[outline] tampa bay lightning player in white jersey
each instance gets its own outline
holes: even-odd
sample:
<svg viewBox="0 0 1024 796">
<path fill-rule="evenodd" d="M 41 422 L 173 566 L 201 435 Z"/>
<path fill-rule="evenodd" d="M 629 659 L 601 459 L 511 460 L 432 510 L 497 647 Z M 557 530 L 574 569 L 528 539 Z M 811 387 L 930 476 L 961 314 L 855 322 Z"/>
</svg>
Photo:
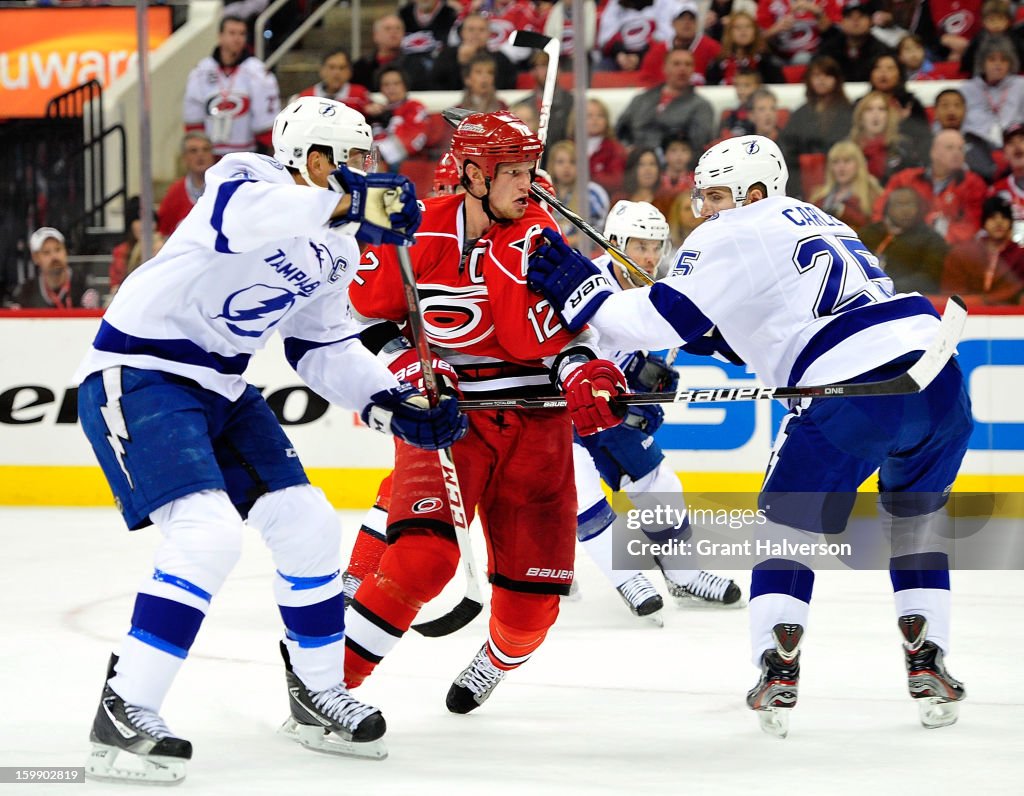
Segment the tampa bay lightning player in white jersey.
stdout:
<svg viewBox="0 0 1024 796">
<path fill-rule="evenodd" d="M 743 136 L 725 141 L 704 152 L 695 171 L 694 212 L 705 219 L 677 252 L 670 276 L 649 288 L 615 293 L 590 262 L 556 242 L 532 259 L 528 282 L 551 302 L 568 328 L 577 329 L 589 322 L 600 332 L 602 345 L 613 348 L 666 347 L 696 340 L 715 326 L 728 344 L 766 384 L 789 386 L 884 380 L 904 372 L 926 350 L 940 326 L 937 313 L 922 295 L 892 293 L 892 284 L 851 228 L 816 207 L 784 196 L 788 171 L 776 144 L 762 136 Z M 882 509 L 893 534 L 890 567 L 911 695 L 917 699 L 923 725 L 930 727 L 952 724 L 965 689 L 945 669 L 944 656 L 949 650 L 949 559 L 932 523 L 945 503 L 965 452 L 972 427 L 970 404 L 955 358 L 920 393 L 883 397 L 817 399 L 792 408 L 778 435 L 759 501 L 771 526 L 811 541 L 845 528 L 858 486 L 878 470 Z M 806 625 L 814 575 L 806 561 L 775 557 L 756 564 L 751 583 L 750 614 L 753 653 L 762 677 L 746 698 L 766 731 L 784 736 L 797 698 L 800 642 Z M 612 418 L 613 394 L 594 390 L 569 397 L 569 403 Z"/>
<path fill-rule="evenodd" d="M 655 508 L 671 501 L 676 512 L 673 516 L 685 516 L 685 501 L 680 480 L 668 465 L 655 436 L 664 419 L 664 410 L 657 405 L 631 405 L 621 424 L 589 436 L 574 438 L 573 453 L 578 509 L 577 535 L 581 544 L 635 614 L 661 627 L 663 623 L 660 614 L 664 599 L 643 572 L 634 566 L 627 569 L 614 566 L 616 539 L 612 529 L 616 516 L 601 488 L 602 479 L 612 491 L 625 491 L 636 509 Z M 663 214 L 649 203 L 621 200 L 614 205 L 606 220 L 604 235 L 652 278 L 663 277 L 668 265 L 669 226 Z M 731 580 L 693 567 L 695 557 L 657 556 L 653 557 L 665 577 L 669 593 L 682 605 L 742 607 L 740 588 Z M 604 356 L 622 368 L 630 388 L 638 392 L 675 391 L 679 374 L 662 357 L 642 351 L 604 351 Z M 605 253 L 593 261 L 609 278 L 614 290 L 626 290 L 647 284 Z M 644 536 L 658 544 L 690 537 L 688 521 L 679 525 L 651 523 L 643 525 Z M 618 552 L 625 559 L 623 545 Z"/>
<path fill-rule="evenodd" d="M 249 357 L 277 331 L 283 337 L 286 356 L 303 380 L 328 400 L 359 412 L 370 426 L 426 448 L 446 447 L 465 433 L 465 419 L 450 400 L 431 410 L 413 387 L 399 381 L 362 346 L 348 306 L 347 287 L 361 257 L 356 241 L 408 244 L 420 221 L 413 187 L 404 177 L 364 173 L 373 138 L 362 115 L 331 99 L 302 98 L 279 113 L 272 132 L 276 158 L 247 154 L 228 155 L 206 173 L 207 190 L 156 257 L 132 273 L 117 294 L 78 373 L 80 418 L 130 530 L 156 523 L 162 535 L 152 574 L 141 586 L 120 655 L 113 655 L 91 735 L 93 746 L 86 773 L 96 778 L 167 783 L 182 780 L 192 745 L 172 733 L 159 715 L 161 704 L 189 650 L 211 603 L 240 555 L 244 520 L 259 531 L 275 559 L 274 591 L 286 632 L 281 646 L 292 712 L 284 733 L 308 747 L 343 754 L 382 758 L 385 723 L 379 711 L 352 698 L 343 684 L 344 633 L 337 516 L 320 491 L 311 486 L 292 445 L 259 392 L 242 378 Z"/>
</svg>

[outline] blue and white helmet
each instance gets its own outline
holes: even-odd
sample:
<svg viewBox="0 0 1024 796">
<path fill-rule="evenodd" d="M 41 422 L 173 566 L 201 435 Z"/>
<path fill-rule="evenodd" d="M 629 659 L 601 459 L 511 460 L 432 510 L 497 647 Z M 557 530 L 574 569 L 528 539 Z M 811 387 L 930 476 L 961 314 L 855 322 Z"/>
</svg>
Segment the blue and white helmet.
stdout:
<svg viewBox="0 0 1024 796">
<path fill-rule="evenodd" d="M 357 149 L 370 153 L 373 148 L 373 138 L 371 129 L 362 114 L 336 100 L 318 97 L 300 97 L 282 110 L 275 119 L 272 132 L 274 156 L 280 163 L 298 170 L 306 182 L 311 184 L 306 167 L 307 156 L 311 145 L 326 146 L 332 150 L 334 163 L 342 166 L 348 163 L 350 150 Z"/>
<path fill-rule="evenodd" d="M 694 174 L 693 205 L 694 216 L 699 217 L 703 201 L 703 190 L 713 187 L 730 188 L 737 206 L 746 200 L 749 188 L 756 183 L 764 183 L 768 196 L 785 194 L 789 174 L 783 155 L 776 144 L 769 138 L 757 135 L 747 135 L 727 139 L 708 149 L 699 159 Z"/>
<path fill-rule="evenodd" d="M 646 240 L 660 241 L 662 245 L 662 255 L 655 272 L 652 277 L 659 278 L 665 274 L 668 264 L 667 256 L 671 248 L 670 227 L 664 215 L 650 203 L 619 200 L 611 209 L 606 219 L 603 235 L 624 252 L 630 240 L 634 238 Z"/>
</svg>

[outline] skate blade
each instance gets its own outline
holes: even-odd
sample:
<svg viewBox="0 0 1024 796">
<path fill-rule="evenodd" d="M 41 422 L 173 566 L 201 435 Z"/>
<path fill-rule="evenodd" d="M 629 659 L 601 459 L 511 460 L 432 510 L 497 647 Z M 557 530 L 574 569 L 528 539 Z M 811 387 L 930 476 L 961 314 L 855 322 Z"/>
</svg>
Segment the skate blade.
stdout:
<svg viewBox="0 0 1024 796">
<path fill-rule="evenodd" d="M 363 742 L 348 741 L 318 726 L 299 724 L 292 716 L 283 723 L 278 733 L 312 750 L 325 753 L 367 759 L 382 760 L 387 757 L 388 751 L 382 740 Z"/>
<path fill-rule="evenodd" d="M 650 614 L 644 615 L 643 616 L 637 615 L 638 619 L 643 620 L 644 623 L 660 628 L 664 627 L 664 619 L 660 609 Z"/>
<path fill-rule="evenodd" d="M 127 782 L 144 785 L 167 786 L 180 784 L 185 778 L 186 770 L 186 761 L 179 758 L 160 756 L 145 756 L 104 744 L 94 743 L 85 766 L 85 777 L 92 780 L 123 783 Z"/>
<path fill-rule="evenodd" d="M 952 725 L 958 720 L 959 712 L 959 703 L 938 698 L 921 698 L 916 700 L 921 724 L 928 729 L 938 728 Z"/>
<path fill-rule="evenodd" d="M 787 737 L 789 729 L 789 721 L 792 708 L 767 707 L 755 711 L 762 731 L 777 738 L 783 739 Z"/>
<path fill-rule="evenodd" d="M 738 609 L 746 607 L 747 603 L 746 599 L 742 597 L 734 603 L 728 604 L 712 600 L 708 600 L 689 594 L 677 595 L 673 594 L 672 597 L 677 607 L 692 610 L 729 610 Z"/>
</svg>

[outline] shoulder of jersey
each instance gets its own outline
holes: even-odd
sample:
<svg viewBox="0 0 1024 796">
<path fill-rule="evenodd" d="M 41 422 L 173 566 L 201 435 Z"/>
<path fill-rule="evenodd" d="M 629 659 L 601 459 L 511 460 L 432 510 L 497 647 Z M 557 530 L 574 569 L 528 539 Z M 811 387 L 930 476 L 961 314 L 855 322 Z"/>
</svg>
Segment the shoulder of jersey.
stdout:
<svg viewBox="0 0 1024 796">
<path fill-rule="evenodd" d="M 207 180 L 211 177 L 216 181 L 224 182 L 242 180 L 261 180 L 288 184 L 293 182 L 283 164 L 271 157 L 252 153 L 234 153 L 226 156 L 209 169 Z"/>
<path fill-rule="evenodd" d="M 464 196 L 457 194 L 444 196 L 428 197 L 422 200 L 423 208 L 423 220 L 419 232 L 430 231 L 437 231 L 454 232 L 453 223 L 464 201 Z"/>
</svg>

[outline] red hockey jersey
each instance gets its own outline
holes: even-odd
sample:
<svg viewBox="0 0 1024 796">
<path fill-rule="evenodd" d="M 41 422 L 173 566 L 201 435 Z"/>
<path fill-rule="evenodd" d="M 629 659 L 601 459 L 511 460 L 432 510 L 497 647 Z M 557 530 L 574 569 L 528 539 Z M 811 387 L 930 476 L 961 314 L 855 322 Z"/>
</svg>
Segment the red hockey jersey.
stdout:
<svg viewBox="0 0 1024 796">
<path fill-rule="evenodd" d="M 415 272 L 426 334 L 432 347 L 459 371 L 461 389 L 468 396 L 503 394 L 550 394 L 553 388 L 544 358 L 554 356 L 575 337 L 563 328 L 546 301 L 526 287 L 527 257 L 541 243 L 540 234 L 544 227 L 559 228 L 550 214 L 531 199 L 524 218 L 508 224 L 495 224 L 480 238 L 467 248 L 464 231 L 463 195 L 426 198 L 422 224 L 416 235 L 417 243 L 409 250 Z M 394 246 L 376 246 L 366 249 L 349 293 L 353 308 L 363 317 L 404 323 L 407 312 Z"/>
</svg>

